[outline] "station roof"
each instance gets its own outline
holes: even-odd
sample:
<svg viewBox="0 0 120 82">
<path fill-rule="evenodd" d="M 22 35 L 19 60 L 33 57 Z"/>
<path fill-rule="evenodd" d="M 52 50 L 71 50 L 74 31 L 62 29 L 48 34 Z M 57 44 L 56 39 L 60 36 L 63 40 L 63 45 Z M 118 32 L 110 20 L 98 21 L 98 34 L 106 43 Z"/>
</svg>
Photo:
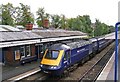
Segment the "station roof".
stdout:
<svg viewBox="0 0 120 82">
<path fill-rule="evenodd" d="M 72 36 L 82 36 L 83 34 L 83 36 L 88 34 L 84 33 L 83 33 L 79 31 L 74 31 L 60 30 L 38 30 L 36 31 L 32 31 L 32 32 L 41 36 L 45 38 L 54 37 L 59 37 Z"/>
<path fill-rule="evenodd" d="M 60 29 L 53 29 L 55 30 L 51 29 L 37 30 L 30 30 L 20 31 L 19 29 L 12 27 L 8 25 L 0 25 L 0 48 L 3 47 L 7 47 L 20 45 L 31 44 L 40 43 L 54 41 L 66 40 L 71 39 L 80 38 L 87 37 L 87 34 L 77 31 L 71 31 Z"/>
<path fill-rule="evenodd" d="M 4 42 L 7 41 L 17 41 L 15 40 L 19 41 L 17 40 L 23 40 L 36 39 L 41 38 L 43 37 L 30 32 L 0 32 L 0 38 L 1 36 L 0 41 Z"/>
<path fill-rule="evenodd" d="M 0 31 L 21 31 L 19 29 L 8 25 L 0 25 Z"/>
</svg>

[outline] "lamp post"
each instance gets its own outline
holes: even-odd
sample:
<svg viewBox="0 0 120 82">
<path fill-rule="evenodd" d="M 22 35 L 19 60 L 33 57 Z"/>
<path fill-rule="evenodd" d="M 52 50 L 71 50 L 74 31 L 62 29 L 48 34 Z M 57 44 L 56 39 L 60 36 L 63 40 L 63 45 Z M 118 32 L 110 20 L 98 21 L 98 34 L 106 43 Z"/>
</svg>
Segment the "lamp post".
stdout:
<svg viewBox="0 0 120 82">
<path fill-rule="evenodd" d="M 117 82 L 118 78 L 118 25 L 120 25 L 120 22 L 119 22 L 115 24 L 115 72 L 114 81 Z"/>
</svg>

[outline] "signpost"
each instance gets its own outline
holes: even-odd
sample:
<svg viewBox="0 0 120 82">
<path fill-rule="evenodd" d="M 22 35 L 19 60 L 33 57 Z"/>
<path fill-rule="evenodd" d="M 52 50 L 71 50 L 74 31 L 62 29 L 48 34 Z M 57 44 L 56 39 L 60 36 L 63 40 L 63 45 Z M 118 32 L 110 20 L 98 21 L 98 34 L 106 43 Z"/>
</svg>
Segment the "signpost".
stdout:
<svg viewBox="0 0 120 82">
<path fill-rule="evenodd" d="M 118 78 L 118 27 L 120 24 L 120 22 L 119 22 L 115 24 L 115 77 L 114 78 L 115 82 L 117 82 Z"/>
</svg>

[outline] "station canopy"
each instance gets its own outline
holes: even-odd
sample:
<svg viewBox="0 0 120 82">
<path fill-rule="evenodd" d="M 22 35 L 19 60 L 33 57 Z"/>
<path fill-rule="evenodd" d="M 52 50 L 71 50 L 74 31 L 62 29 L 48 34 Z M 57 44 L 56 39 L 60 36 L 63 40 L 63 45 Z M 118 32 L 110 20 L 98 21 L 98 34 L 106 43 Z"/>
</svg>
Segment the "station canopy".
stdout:
<svg viewBox="0 0 120 82">
<path fill-rule="evenodd" d="M 74 31 L 62 30 L 63 29 L 57 30 L 58 29 L 54 30 L 33 30 L 32 32 L 41 36 L 45 38 L 56 37 L 62 37 L 69 36 L 67 37 L 72 36 L 86 36 L 88 34 L 78 31 Z"/>
<path fill-rule="evenodd" d="M 42 36 L 39 36 L 33 33 L 29 32 L 0 32 L 1 39 L 0 40 L 1 41 L 3 42 L 8 41 L 15 41 L 18 40 L 16 41 L 21 40 L 26 40 L 35 39 L 42 38 Z"/>
<path fill-rule="evenodd" d="M 0 25 L 0 48 L 5 47 L 16 46 L 20 45 L 33 44 L 38 43 L 38 44 L 40 43 L 54 41 L 66 40 L 71 39 L 80 38 L 87 37 L 87 34 L 85 33 L 83 33 L 79 31 L 72 31 L 60 29 L 52 29 L 36 30 L 26 30 L 22 31 L 17 28 L 7 25 Z"/>
</svg>

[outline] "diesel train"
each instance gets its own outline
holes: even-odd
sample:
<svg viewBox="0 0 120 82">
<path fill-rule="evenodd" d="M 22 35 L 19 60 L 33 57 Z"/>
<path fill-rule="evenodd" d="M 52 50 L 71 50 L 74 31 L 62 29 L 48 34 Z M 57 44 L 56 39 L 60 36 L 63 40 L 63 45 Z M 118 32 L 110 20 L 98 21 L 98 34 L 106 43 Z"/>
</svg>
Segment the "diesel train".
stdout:
<svg viewBox="0 0 120 82">
<path fill-rule="evenodd" d="M 81 40 L 73 42 L 63 43 L 54 44 L 52 45 L 47 49 L 46 50 L 42 59 L 40 63 L 40 67 L 42 72 L 54 75 L 59 75 L 63 74 L 67 71 L 68 72 L 77 65 L 81 63 L 87 59 L 89 59 L 89 58 L 94 56 L 96 54 L 93 54 L 100 51 L 112 42 L 114 40 L 108 40 L 104 38 L 91 38 L 93 39 L 85 40 Z"/>
</svg>

